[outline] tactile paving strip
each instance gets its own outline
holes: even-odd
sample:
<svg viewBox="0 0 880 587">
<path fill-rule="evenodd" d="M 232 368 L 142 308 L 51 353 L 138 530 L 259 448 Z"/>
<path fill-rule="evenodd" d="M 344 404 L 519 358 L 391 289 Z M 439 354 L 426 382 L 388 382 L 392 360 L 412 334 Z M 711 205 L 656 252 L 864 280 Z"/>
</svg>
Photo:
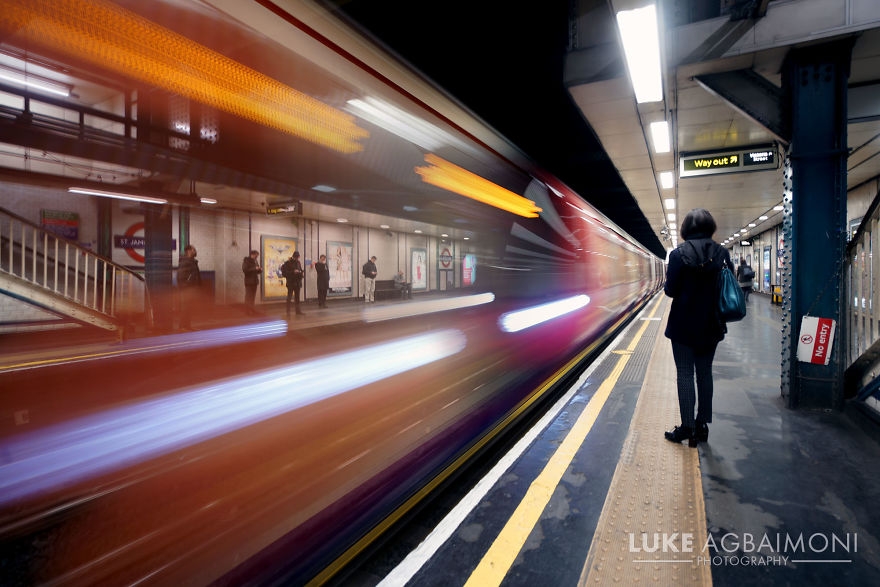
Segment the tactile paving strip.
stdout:
<svg viewBox="0 0 880 587">
<path fill-rule="evenodd" d="M 706 519 L 697 449 L 689 448 L 686 443 L 676 445 L 664 439 L 663 433 L 679 423 L 675 368 L 669 341 L 662 336 L 668 311 L 667 305 L 633 417 L 580 580 L 578 585 L 712 585 L 711 568 L 702 551 L 707 539 Z"/>
</svg>

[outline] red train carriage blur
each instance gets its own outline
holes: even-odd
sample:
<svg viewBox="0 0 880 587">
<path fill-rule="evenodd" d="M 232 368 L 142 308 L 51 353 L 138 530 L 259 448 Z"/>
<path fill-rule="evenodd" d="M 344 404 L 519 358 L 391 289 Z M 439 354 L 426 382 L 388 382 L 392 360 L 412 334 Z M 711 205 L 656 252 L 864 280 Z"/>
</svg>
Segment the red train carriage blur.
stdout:
<svg viewBox="0 0 880 587">
<path fill-rule="evenodd" d="M 64 159 L 81 157 L 130 172 L 97 185 L 95 177 L 77 178 L 97 189 L 153 194 L 168 215 L 201 239 L 200 258 L 218 268 L 241 257 L 230 245 L 242 220 L 294 199 L 302 204 L 297 245 L 328 249 L 337 219 L 344 214 L 365 233 L 372 222 L 398 223 L 406 241 L 435 228 L 425 255 L 448 243 L 456 261 L 475 259 L 475 279 L 430 284 L 411 302 L 353 311 L 347 322 L 308 329 L 270 323 L 254 335 L 253 325 L 136 340 L 111 352 L 37 365 L 6 365 L 0 375 L 2 421 L 0 455 L 0 540 L 4 571 L 10 584 L 204 584 L 279 579 L 320 582 L 548 394 L 554 386 L 657 290 L 663 280 L 663 264 L 591 206 L 434 87 L 315 5 L 307 2 L 9 0 L 0 16 L 2 55 L 39 62 L 78 88 L 78 96 L 55 98 L 2 83 L 3 94 L 19 97 L 0 116 L 2 140 L 28 142 Z M 70 178 L 47 173 L 42 182 L 65 198 Z M 82 204 L 115 214 L 98 193 Z M 408 247 L 404 266 L 412 271 L 421 247 Z M 161 229 L 164 216 L 146 213 Z"/>
</svg>

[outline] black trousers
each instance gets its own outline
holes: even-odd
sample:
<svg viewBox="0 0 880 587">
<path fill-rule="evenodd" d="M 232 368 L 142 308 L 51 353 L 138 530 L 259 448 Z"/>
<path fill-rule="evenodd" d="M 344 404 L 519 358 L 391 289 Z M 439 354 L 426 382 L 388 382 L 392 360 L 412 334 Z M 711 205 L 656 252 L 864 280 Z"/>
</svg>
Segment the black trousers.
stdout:
<svg viewBox="0 0 880 587">
<path fill-rule="evenodd" d="M 253 309 L 255 305 L 255 301 L 258 284 L 245 284 L 245 304 L 249 309 Z"/>
<path fill-rule="evenodd" d="M 318 299 L 319 307 L 326 307 L 326 301 L 328 289 L 324 288 L 318 288 Z"/>
<path fill-rule="evenodd" d="M 294 302 L 295 313 L 300 313 L 300 288 L 293 286 L 288 286 L 287 291 L 286 308 L 286 312 L 288 316 L 290 312 L 291 299 L 293 296 Z"/>
<path fill-rule="evenodd" d="M 701 424 L 712 423 L 712 410 L 713 388 L 712 365 L 716 347 L 698 350 L 684 344 L 672 342 L 672 349 L 677 375 L 677 387 L 682 427 L 694 429 L 695 421 Z M 694 413 L 695 402 L 697 406 L 696 419 Z"/>
</svg>

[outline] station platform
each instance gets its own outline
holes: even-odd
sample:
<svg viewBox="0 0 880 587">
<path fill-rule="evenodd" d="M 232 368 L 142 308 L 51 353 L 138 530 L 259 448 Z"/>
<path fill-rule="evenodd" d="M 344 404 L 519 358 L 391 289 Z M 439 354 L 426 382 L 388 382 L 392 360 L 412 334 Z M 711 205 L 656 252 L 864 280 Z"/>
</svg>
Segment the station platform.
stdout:
<svg viewBox="0 0 880 587">
<path fill-rule="evenodd" d="M 880 585 L 880 507 L 880 444 L 844 412 L 788 409 L 781 395 L 781 309 L 768 296 L 752 295 L 745 320 L 730 324 L 726 339 L 719 344 L 714 364 L 714 416 L 707 443 L 691 448 L 665 440 L 663 433 L 679 423 L 674 363 L 669 341 L 663 335 L 670 299 L 659 293 L 539 424 L 439 521 L 406 553 L 399 546 L 374 555 L 369 564 L 337 581 L 346 585 L 556 585 Z"/>
</svg>

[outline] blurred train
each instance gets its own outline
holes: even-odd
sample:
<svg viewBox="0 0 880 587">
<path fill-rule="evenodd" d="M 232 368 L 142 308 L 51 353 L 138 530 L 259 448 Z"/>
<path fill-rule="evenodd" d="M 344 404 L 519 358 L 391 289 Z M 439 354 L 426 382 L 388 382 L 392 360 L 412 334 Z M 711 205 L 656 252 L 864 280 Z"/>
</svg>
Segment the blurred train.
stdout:
<svg viewBox="0 0 880 587">
<path fill-rule="evenodd" d="M 0 568 L 5 585 L 130 585 L 321 584 L 514 424 L 537 408 L 660 288 L 664 263 L 411 68 L 388 54 L 319 5 L 299 0 L 6 0 L 0 18 L 0 69 L 26 62 L 32 78 L 76 90 L 57 97 L 0 76 L 0 139 L 5 147 L 1 178 L 6 194 L 16 180 L 56 191 L 59 208 L 72 197 L 102 218 L 126 211 L 107 204 L 107 192 L 148 195 L 139 203 L 153 236 L 180 241 L 199 234 L 202 265 L 214 268 L 219 292 L 224 267 L 241 261 L 242 213 L 267 225 L 269 210 L 296 200 L 296 217 L 285 225 L 309 259 L 341 242 L 337 219 L 347 217 L 346 237 L 361 260 L 379 247 L 401 252 L 398 264 L 414 280 L 429 272 L 413 299 L 355 309 L 339 322 L 314 328 L 250 318 L 228 328 L 142 337 L 107 349 L 64 349 L 64 334 L 57 335 L 57 361 L 0 364 Z M 0 266 L 8 290 L 16 269 L 57 256 L 0 228 L 3 247 Z M 173 261 L 170 253 L 161 265 L 139 265 L 157 315 Z M 350 261 L 355 276 L 337 301 L 354 303 L 360 297 L 359 262 Z M 13 168 L 16 148 L 31 167 L 46 167 L 39 179 Z M 73 181 L 94 191 L 90 197 L 66 193 Z M 34 211 L 0 198 L 18 219 Z M 440 274 L 432 268 L 449 264 L 454 271 Z M 233 267 L 226 282 L 241 281 Z M 78 165 L 92 170 L 76 177 Z"/>
</svg>

